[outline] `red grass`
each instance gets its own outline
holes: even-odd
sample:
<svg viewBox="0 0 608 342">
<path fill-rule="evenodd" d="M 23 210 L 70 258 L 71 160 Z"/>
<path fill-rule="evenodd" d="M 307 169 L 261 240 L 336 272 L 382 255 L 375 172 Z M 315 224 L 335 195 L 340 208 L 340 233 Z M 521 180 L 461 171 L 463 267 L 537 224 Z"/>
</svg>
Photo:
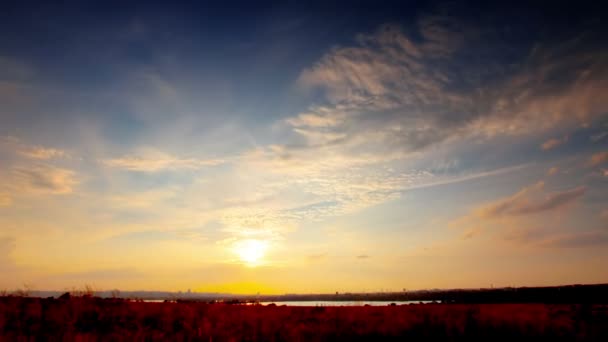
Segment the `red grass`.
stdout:
<svg viewBox="0 0 608 342">
<path fill-rule="evenodd" d="M 255 341 L 315 341 L 348 340 L 498 340 L 506 341 L 522 340 L 587 340 L 608 341 L 608 307 L 597 305 L 492 304 L 435 304 L 377 307 L 311 307 L 255 306 L 191 303 L 149 303 L 93 298 L 73 298 L 69 300 L 3 297 L 0 300 L 0 340 L 68 340 L 89 341 L 122 340 Z"/>
</svg>

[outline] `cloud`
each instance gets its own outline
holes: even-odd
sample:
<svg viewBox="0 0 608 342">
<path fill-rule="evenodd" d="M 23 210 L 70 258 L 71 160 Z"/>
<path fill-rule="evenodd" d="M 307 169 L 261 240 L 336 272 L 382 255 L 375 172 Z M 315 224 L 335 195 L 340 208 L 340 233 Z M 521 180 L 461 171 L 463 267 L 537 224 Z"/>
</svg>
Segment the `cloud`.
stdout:
<svg viewBox="0 0 608 342">
<path fill-rule="evenodd" d="M 323 140 L 319 141 L 310 137 L 326 136 L 330 134 L 344 138 L 343 143 L 357 144 L 370 142 L 375 138 L 380 139 L 379 143 L 394 139 L 393 144 L 404 143 L 415 149 L 425 146 L 435 139 L 439 138 L 439 134 L 431 123 L 420 111 L 429 106 L 438 106 L 449 107 L 456 102 L 465 101 L 459 96 L 442 91 L 448 80 L 442 68 L 431 68 L 424 63 L 425 58 L 435 58 L 439 55 L 444 56 L 448 51 L 438 51 L 434 48 L 436 41 L 429 38 L 438 39 L 441 30 L 426 28 L 428 40 L 421 44 L 416 43 L 401 32 L 398 27 L 387 25 L 371 35 L 362 35 L 358 37 L 359 46 L 334 48 L 312 67 L 302 71 L 298 81 L 299 85 L 305 89 L 320 88 L 325 89 L 329 104 L 311 107 L 308 111 L 285 121 L 294 127 L 294 132 L 305 136 L 312 145 L 325 144 Z M 371 135 L 375 132 L 379 133 L 374 137 L 369 136 L 363 141 L 356 142 L 354 136 Z M 413 130 L 399 130 L 405 125 L 418 127 Z M 409 115 L 401 115 L 408 111 Z"/>
<path fill-rule="evenodd" d="M 26 149 L 19 151 L 20 154 L 28 158 L 43 160 L 47 160 L 50 159 L 63 157 L 67 156 L 67 152 L 60 150 L 51 148 L 37 147 L 31 147 Z"/>
<path fill-rule="evenodd" d="M 239 160 L 238 165 L 247 171 L 248 175 L 264 175 L 266 187 L 260 198 L 265 201 L 269 198 L 280 198 L 288 193 L 298 195 L 296 200 L 287 206 L 283 205 L 270 206 L 262 202 L 245 202 L 246 206 L 234 207 L 226 209 L 222 221 L 230 235 L 238 235 L 242 232 L 265 234 L 271 237 L 279 236 L 296 229 L 299 223 L 305 221 L 317 221 L 332 217 L 349 214 L 359 210 L 400 198 L 408 190 L 437 186 L 514 172 L 528 166 L 522 165 L 486 171 L 475 171 L 464 172 L 460 170 L 436 172 L 430 169 L 414 169 L 393 163 L 394 158 L 386 155 L 364 155 L 354 156 L 337 152 L 330 148 L 304 149 L 289 149 L 283 146 L 274 145 L 267 148 L 259 148 L 244 155 Z"/>
<path fill-rule="evenodd" d="M 296 221 L 304 219 L 313 220 L 343 214 L 399 197 L 399 192 L 428 175 L 421 171 L 410 171 L 388 170 L 382 156 L 378 158 L 362 156 L 352 157 L 346 155 L 321 152 L 308 149 L 290 151 L 278 146 L 268 148 L 258 149 L 243 156 L 240 162 L 241 167 L 250 171 L 250 173 L 263 175 L 274 184 L 262 198 L 270 198 L 281 193 L 295 193 L 304 200 L 295 202 L 289 207 L 273 210 L 272 214 L 267 212 L 269 208 L 263 209 L 256 213 L 251 210 L 251 206 L 241 209 L 242 213 L 250 213 L 261 218 L 257 221 L 269 223 L 274 222 L 279 226 L 293 226 Z"/>
<path fill-rule="evenodd" d="M 361 260 L 362 259 L 367 259 L 371 257 L 368 255 L 363 254 L 361 255 L 356 256 L 356 258 Z"/>
<path fill-rule="evenodd" d="M 589 232 L 575 233 L 561 235 L 549 238 L 539 242 L 539 245 L 544 247 L 565 248 L 586 248 L 604 246 L 608 246 L 608 231 L 604 230 L 598 230 Z"/>
<path fill-rule="evenodd" d="M 547 171 L 547 175 L 550 176 L 552 176 L 558 173 L 559 172 L 559 168 L 557 167 L 552 167 Z"/>
<path fill-rule="evenodd" d="M 462 238 L 465 239 L 471 239 L 481 231 L 481 227 L 480 226 L 477 226 L 468 228 L 467 229 L 462 235 Z"/>
<path fill-rule="evenodd" d="M 326 115 L 327 108 L 321 107 L 313 108 L 312 107 L 311 112 L 298 114 L 296 117 L 287 119 L 286 122 L 290 125 L 294 127 L 331 127 L 339 125 L 345 118 L 345 114 L 335 113 L 331 113 L 331 115 Z"/>
<path fill-rule="evenodd" d="M 588 163 L 591 166 L 598 166 L 604 164 L 607 160 L 608 162 L 608 151 L 603 151 L 605 152 L 599 152 L 592 155 Z"/>
<path fill-rule="evenodd" d="M 603 94 L 608 91 L 608 76 L 601 60 L 607 51 L 597 52 L 590 50 L 588 41 L 579 37 L 552 44 L 540 43 L 530 47 L 527 56 L 516 64 L 495 66 L 491 71 L 469 61 L 471 51 L 494 56 L 509 43 L 500 39 L 500 29 L 484 29 L 458 23 L 453 19 L 435 16 L 422 19 L 413 30 L 406 31 L 396 25 L 384 25 L 375 32 L 358 36 L 355 45 L 334 47 L 312 66 L 302 71 L 297 82 L 303 89 L 322 90 L 326 100 L 283 121 L 295 136 L 289 149 L 330 147 L 344 154 L 370 153 L 406 156 L 411 152 L 423 150 L 438 144 L 468 139 L 489 139 L 497 136 L 528 135 L 570 125 L 588 125 L 604 116 L 608 100 Z M 569 139 L 551 139 L 540 146 L 544 150 L 553 149 Z M 503 78 L 488 77 L 499 74 Z"/>
<path fill-rule="evenodd" d="M 541 144 L 540 148 L 544 151 L 550 150 L 555 148 L 567 142 L 568 140 L 568 136 L 566 136 L 560 139 L 554 138 L 550 139 Z"/>
<path fill-rule="evenodd" d="M 481 218 L 496 218 L 506 216 L 516 216 L 537 214 L 543 212 L 561 209 L 581 198 L 586 192 L 586 187 L 579 187 L 559 192 L 550 193 L 538 200 L 533 200 L 534 195 L 540 193 L 544 187 L 543 181 L 536 184 L 524 188 L 513 195 L 482 207 L 475 210 L 475 215 Z"/>
<path fill-rule="evenodd" d="M 9 149 L 13 153 L 25 158 L 39 160 L 48 160 L 58 158 L 64 158 L 70 155 L 65 151 L 60 149 L 48 147 L 31 145 L 26 143 L 15 137 L 9 136 L 0 137 L 0 143 L 5 149 Z"/>
<path fill-rule="evenodd" d="M 507 240 L 534 247 L 565 248 L 582 248 L 608 245 L 608 230 L 603 229 L 586 231 L 582 231 L 575 229 L 567 229 L 560 233 L 556 233 L 555 228 L 557 228 L 545 223 L 543 226 L 527 227 L 521 225 L 517 225 L 510 227 L 510 231 L 503 237 Z"/>
<path fill-rule="evenodd" d="M 249 206 L 247 207 L 231 207 L 220 211 L 220 221 L 223 226 L 222 231 L 233 238 L 241 239 L 252 238 L 269 241 L 273 241 L 282 240 L 285 234 L 295 230 L 298 221 L 303 219 L 314 220 L 313 216 L 303 217 L 296 214 L 292 214 L 289 209 L 272 208 L 265 208 L 258 206 Z"/>
<path fill-rule="evenodd" d="M 65 151 L 60 149 L 29 144 L 14 136 L 0 136 L 0 156 L 6 167 L 0 170 L 0 206 L 10 206 L 17 197 L 24 195 L 51 195 L 72 193 L 73 189 L 79 182 L 74 171 L 44 163 L 51 162 L 58 158 L 66 158 L 70 155 Z"/>
<path fill-rule="evenodd" d="M 159 157 L 150 158 L 134 156 L 128 156 L 112 159 L 106 159 L 101 161 L 105 166 L 122 169 L 130 171 L 147 172 L 154 172 L 170 170 L 193 169 L 198 169 L 204 167 L 220 165 L 226 161 L 218 159 L 179 158 L 167 155 L 157 156 Z"/>
<path fill-rule="evenodd" d="M 74 171 L 47 165 L 34 165 L 36 166 L 18 167 L 14 167 L 11 171 L 11 183 L 5 186 L 13 190 L 13 194 L 67 194 L 72 192 L 74 187 L 79 183 L 77 179 Z"/>
<path fill-rule="evenodd" d="M 595 143 L 596 143 L 602 140 L 606 137 L 608 136 L 608 131 L 604 131 L 590 136 L 590 140 Z"/>
<path fill-rule="evenodd" d="M 523 236 L 528 236 L 532 231 L 526 228 L 522 230 L 519 228 L 528 226 L 536 214 L 554 214 L 566 209 L 578 201 L 586 193 L 587 188 L 583 186 L 561 191 L 545 193 L 544 189 L 545 183 L 541 181 L 534 184 L 524 187 L 513 195 L 474 207 L 469 213 L 453 220 L 449 223 L 450 227 L 463 230 L 462 238 L 469 239 L 485 230 L 490 226 L 512 230 L 510 239 L 519 239 Z M 513 232 L 513 226 L 520 227 Z"/>
</svg>

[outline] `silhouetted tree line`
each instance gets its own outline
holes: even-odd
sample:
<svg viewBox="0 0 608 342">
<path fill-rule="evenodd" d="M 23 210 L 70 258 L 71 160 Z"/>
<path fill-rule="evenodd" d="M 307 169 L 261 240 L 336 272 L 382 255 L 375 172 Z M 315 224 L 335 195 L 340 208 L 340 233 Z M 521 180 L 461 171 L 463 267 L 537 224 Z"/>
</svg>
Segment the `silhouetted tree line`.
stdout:
<svg viewBox="0 0 608 342">
<path fill-rule="evenodd" d="M 369 293 L 316 294 L 299 295 L 295 294 L 275 296 L 259 296 L 260 301 L 384 301 L 435 301 L 449 303 L 559 303 L 567 304 L 574 303 L 583 303 L 608 304 L 608 284 L 600 284 L 596 285 L 571 285 L 565 286 L 543 287 L 500 288 L 490 289 L 460 289 L 405 292 Z"/>
</svg>

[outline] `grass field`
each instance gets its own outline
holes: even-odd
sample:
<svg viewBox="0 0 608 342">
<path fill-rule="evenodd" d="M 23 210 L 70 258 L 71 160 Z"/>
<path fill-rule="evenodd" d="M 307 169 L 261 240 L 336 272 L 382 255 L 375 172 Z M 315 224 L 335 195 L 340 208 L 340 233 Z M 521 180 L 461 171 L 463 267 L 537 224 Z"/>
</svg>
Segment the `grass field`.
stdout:
<svg viewBox="0 0 608 342">
<path fill-rule="evenodd" d="M 208 304 L 192 302 L 166 303 L 153 303 L 83 297 L 73 297 L 67 300 L 18 297 L 0 297 L 0 340 L 7 341 L 69 340 L 90 341 L 174 340 L 181 341 L 305 341 L 392 340 L 406 341 L 419 340 L 466 340 L 519 341 L 523 340 L 572 341 L 608 341 L 608 306 L 602 305 L 490 304 L 426 304 L 376 307 L 372 306 L 352 307 L 299 307 L 248 305 Z"/>
</svg>

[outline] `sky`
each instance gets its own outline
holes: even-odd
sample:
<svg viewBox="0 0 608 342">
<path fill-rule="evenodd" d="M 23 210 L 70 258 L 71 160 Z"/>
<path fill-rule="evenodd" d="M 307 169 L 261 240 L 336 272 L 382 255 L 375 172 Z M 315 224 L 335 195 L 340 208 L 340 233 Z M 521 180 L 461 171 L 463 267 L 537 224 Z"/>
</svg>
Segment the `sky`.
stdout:
<svg viewBox="0 0 608 342">
<path fill-rule="evenodd" d="M 0 274 L 0 289 L 63 290 L 91 286 L 96 289 L 153 290 L 247 293 L 294 293 L 399 291 L 413 289 L 551 285 L 608 282 L 608 114 L 608 45 L 605 13 L 598 4 L 579 2 L 563 5 L 538 2 L 524 7 L 500 2 L 352 2 L 325 4 L 282 2 L 212 2 L 181 3 L 89 1 L 61 2 L 8 1 L 0 12 Z"/>
</svg>

